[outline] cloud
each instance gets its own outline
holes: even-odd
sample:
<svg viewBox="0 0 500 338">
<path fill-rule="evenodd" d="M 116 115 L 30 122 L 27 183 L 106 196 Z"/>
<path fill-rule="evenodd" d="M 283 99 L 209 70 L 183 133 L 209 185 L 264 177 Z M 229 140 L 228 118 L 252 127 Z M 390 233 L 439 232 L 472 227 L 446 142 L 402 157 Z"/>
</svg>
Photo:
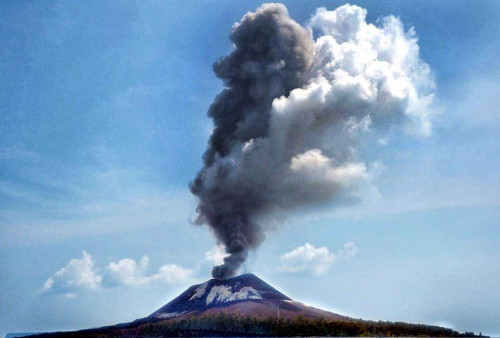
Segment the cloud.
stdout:
<svg viewBox="0 0 500 338">
<path fill-rule="evenodd" d="M 122 259 L 117 262 L 112 262 L 105 268 L 105 272 L 103 280 L 103 285 L 108 287 L 124 285 L 130 286 L 147 284 L 158 281 L 165 282 L 169 284 L 175 284 L 184 282 L 192 276 L 194 270 L 185 268 L 175 264 L 166 264 L 161 266 L 156 273 L 149 275 L 146 274 L 146 270 L 149 264 L 149 259 L 146 255 L 141 258 L 139 265 L 135 260 L 128 258 Z"/>
<path fill-rule="evenodd" d="M 291 159 L 290 169 L 299 179 L 295 180 L 300 183 L 297 189 L 303 188 L 303 181 L 309 181 L 310 186 L 315 186 L 316 193 L 320 189 L 326 185 L 336 185 L 340 187 L 350 186 L 363 179 L 367 179 L 369 175 L 367 171 L 366 166 L 362 163 L 348 163 L 344 165 L 336 167 L 331 165 L 332 160 L 322 154 L 321 150 L 317 149 L 312 149 L 297 155 Z"/>
<path fill-rule="evenodd" d="M 348 260 L 353 258 L 358 254 L 359 250 L 355 245 L 354 242 L 347 242 L 342 249 L 337 252 L 337 258 L 340 259 L 344 260 Z"/>
<path fill-rule="evenodd" d="M 322 275 L 327 273 L 337 259 L 347 260 L 356 256 L 359 250 L 354 244 L 353 242 L 349 242 L 344 245 L 344 247 L 336 253 L 332 253 L 326 246 L 320 247 L 316 247 L 308 243 L 282 255 L 280 259 L 282 263 L 280 270 L 289 273 L 311 273 L 315 275 Z"/>
<path fill-rule="evenodd" d="M 210 250 L 206 252 L 205 251 L 204 257 L 205 255 L 204 261 L 209 262 L 212 264 L 217 264 L 215 265 L 223 264 L 224 260 L 224 258 L 228 256 L 228 255 L 225 251 L 225 246 L 222 244 L 215 246 Z"/>
<path fill-rule="evenodd" d="M 100 285 L 102 278 L 95 270 L 91 255 L 84 251 L 82 251 L 83 258 L 79 259 L 73 259 L 63 268 L 58 271 L 44 283 L 43 288 L 38 292 L 45 293 L 64 294 L 68 296 L 74 296 L 73 292 L 79 289 L 95 289 Z"/>
<path fill-rule="evenodd" d="M 136 286 L 148 284 L 156 282 L 171 284 L 176 284 L 186 282 L 192 277 L 194 270 L 174 264 L 165 264 L 159 267 L 156 273 L 149 275 L 146 274 L 149 263 L 149 257 L 145 255 L 137 263 L 135 260 L 128 258 L 121 259 L 116 262 L 111 262 L 106 266 L 102 275 L 98 273 L 94 266 L 91 255 L 85 251 L 82 251 L 83 258 L 79 259 L 71 259 L 69 263 L 63 268 L 58 271 L 44 283 L 43 287 L 39 291 L 40 294 L 63 294 L 68 297 L 74 297 L 76 291 L 86 289 L 94 290 L 102 287 L 106 288 L 124 286 Z"/>
<path fill-rule="evenodd" d="M 174 264 L 165 264 L 159 268 L 157 273 L 147 277 L 144 280 L 145 283 L 148 283 L 156 281 L 161 281 L 165 282 L 169 284 L 176 284 L 184 282 L 188 280 L 193 274 L 193 270 L 191 269 L 184 268 L 178 265 Z"/>
<path fill-rule="evenodd" d="M 224 263 L 224 258 L 230 256 L 225 252 L 225 248 L 224 244 L 219 244 L 214 246 L 209 250 L 204 253 L 204 257 L 200 261 L 196 267 L 196 275 L 200 276 L 204 276 L 209 275 L 214 265 L 220 265 Z"/>
<path fill-rule="evenodd" d="M 142 284 L 144 270 L 146 269 L 149 260 L 147 256 L 143 256 L 141 259 L 141 263 L 139 266 L 134 259 L 126 258 L 122 259 L 117 262 L 112 262 L 105 268 L 105 272 L 103 282 L 104 286 L 132 285 Z"/>
</svg>

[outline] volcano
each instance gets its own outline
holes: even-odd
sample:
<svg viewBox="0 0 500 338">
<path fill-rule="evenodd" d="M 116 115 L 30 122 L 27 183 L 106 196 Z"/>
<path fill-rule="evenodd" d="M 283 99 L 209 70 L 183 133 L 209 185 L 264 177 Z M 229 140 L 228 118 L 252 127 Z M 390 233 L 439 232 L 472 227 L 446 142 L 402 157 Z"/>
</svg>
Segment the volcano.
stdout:
<svg viewBox="0 0 500 338">
<path fill-rule="evenodd" d="M 311 319 L 315 318 L 344 319 L 349 318 L 334 313 L 307 306 L 301 303 L 294 301 L 253 274 L 245 274 L 225 280 L 212 279 L 202 284 L 192 286 L 176 298 L 146 318 L 150 320 L 177 318 L 185 318 L 203 315 L 228 314 L 240 316 L 257 316 L 261 318 L 278 320 L 283 319 L 292 319 L 299 316 Z"/>
<path fill-rule="evenodd" d="M 191 286 L 176 298 L 148 316 L 131 322 L 87 330 L 38 334 L 30 337 L 86 337 L 124 337 L 221 336 L 422 336 L 445 337 L 470 336 L 442 327 L 402 323 L 363 321 L 309 306 L 293 300 L 253 274 L 245 274 L 225 280 L 211 279 L 204 283 Z"/>
</svg>

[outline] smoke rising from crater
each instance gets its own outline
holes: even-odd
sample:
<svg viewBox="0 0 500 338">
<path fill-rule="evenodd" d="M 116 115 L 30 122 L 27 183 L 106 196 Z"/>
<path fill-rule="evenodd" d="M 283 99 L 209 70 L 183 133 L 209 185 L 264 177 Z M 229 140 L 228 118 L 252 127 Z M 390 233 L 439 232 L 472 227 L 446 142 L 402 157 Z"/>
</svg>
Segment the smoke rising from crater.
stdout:
<svg viewBox="0 0 500 338">
<path fill-rule="evenodd" d="M 402 23 L 393 16 L 383 18 L 378 26 L 365 22 L 366 10 L 356 6 L 344 5 L 332 11 L 321 8 L 315 12 L 305 28 L 290 18 L 285 6 L 280 4 L 264 4 L 253 13 L 248 13 L 232 27 L 230 35 L 235 50 L 213 64 L 214 72 L 225 83 L 225 89 L 217 95 L 208 112 L 214 123 L 214 129 L 203 157 L 204 165 L 189 188 L 199 198 L 197 223 L 209 225 L 220 243 L 224 244 L 228 255 L 222 265 L 213 267 L 213 278 L 224 279 L 233 276 L 246 258 L 249 249 L 255 248 L 263 241 L 267 226 L 258 222 L 260 216 L 302 206 L 338 201 L 352 195 L 355 187 L 371 175 L 357 150 L 357 140 L 365 135 L 384 135 L 398 130 L 423 135 L 430 134 L 429 107 L 433 99 L 434 84 L 428 67 L 419 57 L 419 48 L 413 30 L 404 31 Z"/>
</svg>

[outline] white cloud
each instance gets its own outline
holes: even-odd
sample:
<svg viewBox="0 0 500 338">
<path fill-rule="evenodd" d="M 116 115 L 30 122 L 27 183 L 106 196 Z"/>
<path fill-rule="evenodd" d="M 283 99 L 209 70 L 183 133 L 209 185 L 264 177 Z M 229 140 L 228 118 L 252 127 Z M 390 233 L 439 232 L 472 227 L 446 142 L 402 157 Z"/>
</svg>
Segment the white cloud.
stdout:
<svg viewBox="0 0 500 338">
<path fill-rule="evenodd" d="M 320 28 L 324 34 L 333 36 L 338 42 L 345 42 L 356 37 L 356 34 L 364 23 L 367 13 L 366 9 L 353 5 L 346 4 L 337 8 L 335 11 L 329 11 L 322 7 L 317 9 L 316 13 L 310 20 L 309 25 L 314 28 Z"/>
<path fill-rule="evenodd" d="M 367 179 L 368 175 L 365 165 L 362 163 L 347 163 L 341 166 L 336 167 L 332 165 L 332 160 L 322 154 L 321 150 L 317 149 L 311 149 L 292 158 L 290 168 L 296 175 L 302 175 L 300 182 L 308 180 L 315 181 L 310 183 L 312 184 L 316 183 L 320 189 L 321 185 L 329 184 L 327 185 L 334 184 L 340 186 L 350 186 L 363 179 Z"/>
<path fill-rule="evenodd" d="M 194 270 L 190 269 L 184 268 L 175 264 L 166 264 L 161 266 L 156 273 L 150 275 L 146 275 L 146 270 L 149 264 L 149 259 L 146 255 L 141 258 L 139 265 L 135 260 L 128 258 L 122 259 L 117 262 L 111 262 L 105 269 L 105 273 L 103 283 L 105 286 L 134 285 L 141 285 L 151 283 L 156 281 L 165 282 L 169 284 L 174 284 L 184 282 L 192 276 Z"/>
<path fill-rule="evenodd" d="M 142 269 L 146 269 L 149 265 L 149 257 L 145 255 L 141 258 L 140 263 L 140 265 Z"/>
<path fill-rule="evenodd" d="M 358 254 L 359 250 L 355 245 L 354 242 L 347 242 L 342 249 L 337 252 L 337 258 L 339 259 L 348 260 L 353 258 Z"/>
<path fill-rule="evenodd" d="M 321 82 L 323 88 L 322 102 L 335 112 L 343 108 L 353 116 L 360 118 L 370 116 L 371 120 L 370 124 L 379 129 L 392 124 L 400 119 L 406 120 L 404 124 L 407 130 L 417 135 L 429 135 L 431 131 L 432 104 L 434 99 L 435 83 L 428 65 L 420 59 L 418 41 L 413 28 L 405 32 L 402 22 L 394 16 L 381 17 L 379 27 L 366 22 L 367 11 L 357 6 L 343 5 L 332 11 L 319 7 L 309 22 L 309 26 L 320 35 L 316 40 L 316 49 L 314 67 L 317 71 L 316 79 L 328 79 L 328 82 Z M 308 98 L 313 91 L 312 87 L 303 89 L 302 97 Z M 280 101 L 287 101 L 286 97 Z M 286 106 L 286 102 L 280 104 Z"/>
<path fill-rule="evenodd" d="M 70 297 L 73 296 L 73 292 L 79 289 L 96 289 L 100 284 L 102 278 L 95 270 L 91 255 L 84 251 L 82 251 L 83 258 L 79 259 L 73 259 L 63 268 L 58 271 L 44 283 L 44 285 L 40 291 L 40 293 L 50 293 L 65 294 Z"/>
<path fill-rule="evenodd" d="M 224 256 L 225 257 L 229 255 L 225 252 L 225 246 L 222 244 L 215 246 L 204 254 L 205 258 L 204 261 L 210 262 L 211 263 L 215 265 L 218 265 L 223 264 L 224 260 Z"/>
<path fill-rule="evenodd" d="M 282 255 L 280 259 L 282 263 L 280 270 L 284 272 L 293 273 L 311 273 L 315 275 L 321 275 L 326 274 L 337 259 L 347 260 L 355 257 L 359 250 L 352 241 L 345 244 L 343 248 L 336 253 L 332 253 L 326 246 L 320 247 L 316 247 L 308 243 Z"/>
<path fill-rule="evenodd" d="M 166 264 L 161 266 L 156 274 L 154 274 L 143 279 L 144 283 L 147 283 L 157 281 L 162 281 L 171 284 L 176 284 L 184 282 L 188 280 L 192 277 L 193 273 L 193 269 L 187 269 L 175 264 Z"/>
<path fill-rule="evenodd" d="M 111 262 L 105 269 L 105 273 L 103 283 L 107 286 L 129 285 L 133 285 L 142 284 L 143 276 L 144 271 L 146 267 L 145 264 L 138 265 L 135 260 L 129 258 L 125 258 L 115 262 Z M 148 262 L 148 257 L 144 255 L 141 259 L 141 263 Z"/>
<path fill-rule="evenodd" d="M 326 274 L 335 260 L 335 255 L 329 251 L 328 247 L 321 247 L 317 248 L 307 242 L 306 244 L 282 255 L 281 259 L 284 264 L 283 267 L 283 271 L 290 272 L 311 272 L 316 275 Z"/>
<path fill-rule="evenodd" d="M 55 294 L 63 294 L 67 297 L 74 297 L 76 291 L 84 289 L 96 289 L 102 287 L 135 286 L 147 284 L 155 282 L 171 284 L 175 284 L 188 281 L 193 275 L 193 269 L 184 268 L 175 264 L 166 264 L 161 266 L 156 273 L 147 276 L 146 271 L 149 265 L 149 257 L 145 255 L 137 262 L 131 258 L 126 258 L 110 263 L 106 266 L 102 275 L 98 274 L 91 257 L 86 251 L 82 251 L 83 258 L 79 259 L 71 259 L 67 265 L 58 271 L 51 277 L 47 279 L 39 293 L 44 294 L 52 293 Z"/>
</svg>

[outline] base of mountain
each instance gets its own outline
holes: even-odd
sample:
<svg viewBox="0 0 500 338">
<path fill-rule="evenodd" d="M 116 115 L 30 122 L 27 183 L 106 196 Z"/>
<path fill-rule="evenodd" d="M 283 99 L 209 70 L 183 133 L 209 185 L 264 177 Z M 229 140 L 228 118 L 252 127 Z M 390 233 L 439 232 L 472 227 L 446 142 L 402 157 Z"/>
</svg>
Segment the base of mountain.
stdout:
<svg viewBox="0 0 500 338">
<path fill-rule="evenodd" d="M 231 337 L 240 336 L 259 337 L 273 336 L 277 337 L 308 336 L 333 336 L 340 337 L 371 336 L 386 337 L 391 336 L 410 337 L 479 337 L 470 332 L 460 333 L 451 329 L 441 327 L 418 324 L 411 324 L 400 322 L 391 322 L 356 320 L 333 320 L 298 318 L 291 320 L 279 320 L 254 316 L 247 316 L 243 317 L 219 314 L 215 316 L 200 316 L 182 319 L 161 320 L 146 323 L 134 322 L 123 325 L 104 328 L 71 332 L 62 332 L 38 335 L 38 337 L 61 337 L 84 338 L 97 337 L 101 338 L 112 337 Z"/>
</svg>

